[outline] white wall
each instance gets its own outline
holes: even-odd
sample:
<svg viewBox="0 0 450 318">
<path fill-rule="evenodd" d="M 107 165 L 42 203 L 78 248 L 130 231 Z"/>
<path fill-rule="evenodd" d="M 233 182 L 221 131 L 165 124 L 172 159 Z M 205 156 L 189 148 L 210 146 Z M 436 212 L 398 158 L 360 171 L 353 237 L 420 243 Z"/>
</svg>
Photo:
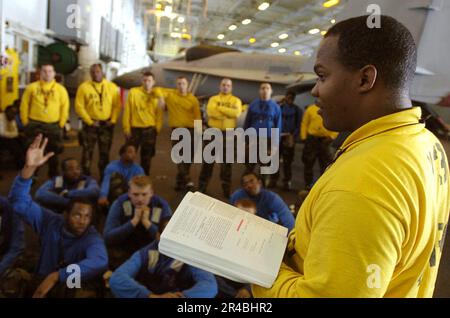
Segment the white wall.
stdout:
<svg viewBox="0 0 450 318">
<path fill-rule="evenodd" d="M 88 27 L 88 40 L 89 46 L 82 47 L 79 56 L 79 62 L 83 69 L 84 79 L 88 75 L 86 70 L 90 65 L 99 61 L 100 34 L 101 32 L 101 20 L 103 16 L 112 24 L 114 28 L 118 29 L 124 34 L 124 57 L 118 73 L 121 73 L 148 65 L 149 61 L 146 51 L 147 36 L 142 21 L 135 21 L 134 0 L 79 0 L 82 10 L 83 17 L 87 19 Z"/>
<path fill-rule="evenodd" d="M 7 21 L 10 20 L 17 22 L 28 28 L 44 33 L 46 29 L 47 25 L 47 0 L 7 0 L 2 2 L 4 2 L 5 18 Z"/>
</svg>

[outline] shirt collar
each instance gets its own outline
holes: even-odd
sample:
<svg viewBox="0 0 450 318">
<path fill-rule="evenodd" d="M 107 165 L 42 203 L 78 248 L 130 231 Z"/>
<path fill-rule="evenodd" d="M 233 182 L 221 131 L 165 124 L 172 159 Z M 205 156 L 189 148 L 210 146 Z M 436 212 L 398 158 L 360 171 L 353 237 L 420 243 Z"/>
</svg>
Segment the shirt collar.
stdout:
<svg viewBox="0 0 450 318">
<path fill-rule="evenodd" d="M 353 132 L 344 142 L 340 149 L 342 151 L 361 141 L 380 134 L 403 127 L 417 125 L 417 129 L 423 129 L 425 125 L 420 123 L 420 120 L 422 115 L 422 111 L 420 107 L 414 107 L 409 109 L 408 109 L 373 120 Z"/>
</svg>

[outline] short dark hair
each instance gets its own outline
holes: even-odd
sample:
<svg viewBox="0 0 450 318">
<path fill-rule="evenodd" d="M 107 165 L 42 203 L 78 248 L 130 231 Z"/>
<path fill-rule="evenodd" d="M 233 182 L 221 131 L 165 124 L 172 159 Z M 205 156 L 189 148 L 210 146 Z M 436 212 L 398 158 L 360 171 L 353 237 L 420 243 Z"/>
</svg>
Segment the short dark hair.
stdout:
<svg viewBox="0 0 450 318">
<path fill-rule="evenodd" d="M 244 172 L 241 177 L 241 183 L 242 183 L 244 178 L 248 176 L 254 176 L 258 179 L 257 180 L 261 181 L 262 179 L 262 178 L 258 173 L 252 172 Z"/>
<path fill-rule="evenodd" d="M 41 64 L 38 66 L 39 71 L 40 70 L 44 67 L 46 66 L 50 66 L 53 67 L 54 70 L 55 68 L 54 64 L 45 62 Z"/>
<path fill-rule="evenodd" d="M 98 63 L 94 63 L 96 64 L 92 64 L 90 68 L 91 70 L 97 67 L 101 69 L 100 70 L 104 71 L 103 70 L 103 68 L 102 64 Z"/>
<path fill-rule="evenodd" d="M 294 98 L 295 100 L 296 95 L 297 94 L 291 91 L 288 91 L 285 96 L 286 97 L 290 96 Z"/>
<path fill-rule="evenodd" d="M 94 217 L 95 207 L 94 203 L 89 199 L 84 197 L 78 197 L 80 198 L 75 198 L 71 199 L 68 205 L 67 212 L 68 213 L 70 214 L 76 204 L 81 204 L 88 205 L 90 206 L 92 211 L 91 216 L 92 219 Z"/>
<path fill-rule="evenodd" d="M 69 157 L 65 159 L 61 162 L 61 167 L 62 171 L 65 171 L 66 166 L 67 162 L 72 161 L 76 161 L 78 162 L 76 158 L 73 157 Z"/>
<path fill-rule="evenodd" d="M 338 23 L 331 28 L 324 37 L 338 36 L 338 60 L 346 67 L 353 70 L 357 70 L 362 68 L 367 65 L 374 65 L 377 69 L 380 77 L 386 86 L 395 89 L 400 89 L 407 88 L 413 80 L 417 64 L 417 49 L 412 35 L 406 27 L 395 19 L 389 16 L 381 15 L 380 18 L 381 24 L 381 28 L 369 28 L 367 24 L 370 16 L 362 16 L 349 19 Z"/>
<path fill-rule="evenodd" d="M 146 71 L 142 73 L 143 77 L 153 77 L 151 78 L 155 79 L 155 75 L 151 72 L 150 71 Z"/>
<path fill-rule="evenodd" d="M 126 152 L 129 147 L 133 147 L 136 151 L 136 147 L 135 145 L 130 143 L 127 143 L 123 145 L 119 150 L 119 155 L 121 156 Z"/>
<path fill-rule="evenodd" d="M 177 80 L 186 79 L 184 80 L 189 81 L 187 77 L 185 76 L 179 76 L 176 78 L 176 82 Z"/>
</svg>

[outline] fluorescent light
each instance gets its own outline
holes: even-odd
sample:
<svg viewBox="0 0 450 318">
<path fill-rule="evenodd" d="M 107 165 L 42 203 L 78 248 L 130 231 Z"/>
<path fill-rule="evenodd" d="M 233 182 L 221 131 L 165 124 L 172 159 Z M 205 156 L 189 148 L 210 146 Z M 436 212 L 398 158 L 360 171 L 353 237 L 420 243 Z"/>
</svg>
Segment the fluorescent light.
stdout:
<svg viewBox="0 0 450 318">
<path fill-rule="evenodd" d="M 181 38 L 181 34 L 177 32 L 171 32 L 170 35 L 172 38 Z"/>
<path fill-rule="evenodd" d="M 316 29 L 312 29 L 308 31 L 309 34 L 314 35 L 319 33 L 321 31 L 319 29 L 315 28 Z"/>
<path fill-rule="evenodd" d="M 220 34 L 216 37 L 220 40 L 222 40 L 226 37 L 225 36 L 224 34 Z"/>
<path fill-rule="evenodd" d="M 281 48 L 277 51 L 280 53 L 286 53 L 287 49 L 286 51 L 286 48 Z"/>
<path fill-rule="evenodd" d="M 323 3 L 323 7 L 328 8 L 332 7 L 339 4 L 340 2 L 340 0 L 328 0 L 330 1 L 325 1 L 327 2 Z"/>
<path fill-rule="evenodd" d="M 243 26 L 244 25 L 247 25 L 251 23 L 253 21 L 250 19 L 246 19 L 242 21 Z"/>
<path fill-rule="evenodd" d="M 252 44 L 256 42 L 256 39 L 254 38 L 250 38 L 249 41 L 249 43 L 253 43 Z"/>
<path fill-rule="evenodd" d="M 272 46 L 270 47 L 275 48 L 279 46 L 279 43 L 275 42 L 270 45 Z"/>
<path fill-rule="evenodd" d="M 295 50 L 294 55 L 299 56 L 301 56 L 301 52 L 300 51 L 296 51 Z"/>
<path fill-rule="evenodd" d="M 185 18 L 181 16 L 179 18 L 178 16 L 177 22 L 180 23 L 180 24 L 185 22 Z"/>
<path fill-rule="evenodd" d="M 225 43 L 229 46 L 231 46 L 235 43 L 232 41 L 228 41 Z"/>
<path fill-rule="evenodd" d="M 279 35 L 279 39 L 282 39 L 283 40 L 288 38 L 290 36 L 286 33 L 282 33 L 284 34 Z"/>
<path fill-rule="evenodd" d="M 258 8 L 258 10 L 263 11 L 269 8 L 270 7 L 270 3 L 266 2 L 264 2 L 260 4 Z"/>
<path fill-rule="evenodd" d="M 333 18 L 331 21 L 332 24 L 335 24 L 336 22 L 335 18 L 334 20 Z"/>
<path fill-rule="evenodd" d="M 237 29 L 237 26 L 233 24 L 234 25 L 230 25 L 228 29 L 231 31 L 233 31 Z"/>
</svg>

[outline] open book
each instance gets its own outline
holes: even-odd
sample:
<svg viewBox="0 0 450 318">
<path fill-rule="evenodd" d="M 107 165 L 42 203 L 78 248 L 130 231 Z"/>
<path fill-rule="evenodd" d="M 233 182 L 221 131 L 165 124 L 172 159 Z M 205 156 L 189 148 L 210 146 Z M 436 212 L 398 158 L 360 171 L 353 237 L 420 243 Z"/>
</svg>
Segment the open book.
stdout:
<svg viewBox="0 0 450 318">
<path fill-rule="evenodd" d="M 200 193 L 189 192 L 181 202 L 161 236 L 159 247 L 161 253 L 190 265 L 237 282 L 255 284 L 268 288 L 272 286 L 278 274 L 282 259 L 286 248 L 288 229 L 225 203 Z"/>
</svg>

